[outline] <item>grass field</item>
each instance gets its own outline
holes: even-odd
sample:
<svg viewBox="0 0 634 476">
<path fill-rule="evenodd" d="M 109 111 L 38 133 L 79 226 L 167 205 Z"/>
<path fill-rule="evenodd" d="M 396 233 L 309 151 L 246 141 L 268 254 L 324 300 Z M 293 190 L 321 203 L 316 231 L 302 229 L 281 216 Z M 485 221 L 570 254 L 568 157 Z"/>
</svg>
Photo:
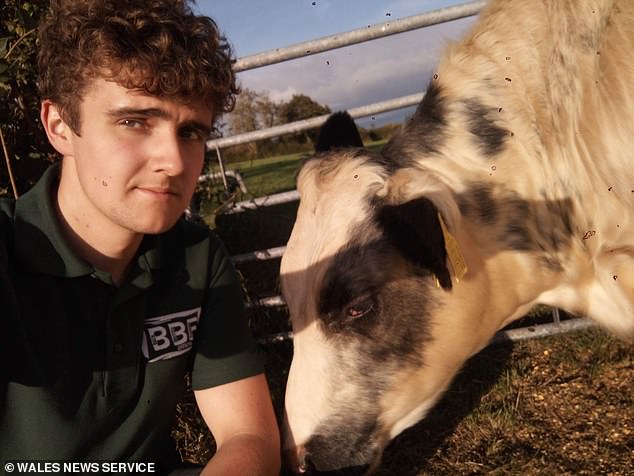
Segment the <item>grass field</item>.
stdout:
<svg viewBox="0 0 634 476">
<path fill-rule="evenodd" d="M 290 190 L 295 188 L 295 176 L 301 163 L 304 154 L 291 154 L 289 155 L 271 157 L 254 161 L 246 161 L 231 164 L 229 167 L 240 172 L 246 183 L 251 196 L 256 197 L 267 195 L 278 192 Z"/>
<path fill-rule="evenodd" d="M 286 155 L 277 156 L 239 162 L 234 162 L 224 167 L 239 172 L 247 186 L 248 194 L 237 196 L 238 200 L 253 198 L 295 189 L 295 177 L 306 154 L 298 153 Z M 387 141 L 378 141 L 367 144 L 368 150 L 377 150 Z M 208 213 L 214 209 L 219 203 L 207 203 L 205 209 Z M 213 165 L 210 171 L 216 172 L 220 169 L 216 164 L 214 154 Z M 220 181 L 215 187 L 221 187 Z"/>
<path fill-rule="evenodd" d="M 397 437 L 388 448 L 378 472 L 379 476 L 494 475 L 608 475 L 617 476 L 634 475 L 634 347 L 617 340 L 596 329 L 586 331 L 512 344 L 508 343 L 490 346 L 468 362 L 443 399 L 425 420 Z M 218 231 L 232 254 L 285 244 L 294 218 L 295 205 L 280 206 L 219 221 Z M 301 163 L 301 156 L 295 155 L 237 164 L 253 196 L 294 188 L 294 177 Z M 213 453 L 213 439 L 203 425 L 189 390 L 181 404 L 173 435 L 184 460 L 203 464 Z M 262 345 L 272 395 L 278 416 L 282 415 L 284 387 L 292 354 L 292 342 Z M 278 293 L 279 259 L 262 265 L 246 264 L 237 267 L 243 277 L 248 300 Z M 255 308 L 248 314 L 255 337 L 288 330 L 289 326 L 286 310 Z"/>
</svg>

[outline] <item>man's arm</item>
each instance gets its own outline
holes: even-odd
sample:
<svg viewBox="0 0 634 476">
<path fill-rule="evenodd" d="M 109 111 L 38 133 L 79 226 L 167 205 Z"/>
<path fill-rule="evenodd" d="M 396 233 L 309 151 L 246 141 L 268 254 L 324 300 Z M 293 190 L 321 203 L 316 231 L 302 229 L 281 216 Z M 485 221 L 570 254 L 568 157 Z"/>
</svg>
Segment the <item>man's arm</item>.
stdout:
<svg viewBox="0 0 634 476">
<path fill-rule="evenodd" d="M 280 474 L 280 440 L 279 431 L 270 396 L 268 385 L 264 373 L 255 376 L 218 386 L 194 392 L 197 403 L 203 417 L 214 437 L 217 447 L 216 453 L 203 470 L 202 475 L 274 476 Z"/>
</svg>

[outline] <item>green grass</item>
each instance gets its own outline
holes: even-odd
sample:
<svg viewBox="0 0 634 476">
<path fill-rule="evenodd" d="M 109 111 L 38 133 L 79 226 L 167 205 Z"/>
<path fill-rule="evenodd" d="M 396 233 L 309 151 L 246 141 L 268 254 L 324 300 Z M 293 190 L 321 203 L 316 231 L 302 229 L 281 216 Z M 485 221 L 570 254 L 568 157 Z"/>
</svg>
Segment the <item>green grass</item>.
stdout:
<svg viewBox="0 0 634 476">
<path fill-rule="evenodd" d="M 225 165 L 225 169 L 240 172 L 248 190 L 248 197 L 241 197 L 246 198 L 256 197 L 293 189 L 295 188 L 295 177 L 305 154 L 300 153 L 235 162 Z M 214 160 L 213 172 L 219 171 L 219 167 Z"/>
<path fill-rule="evenodd" d="M 258 197 L 275 193 L 291 190 L 295 189 L 295 179 L 303 158 L 309 155 L 305 153 L 296 153 L 285 155 L 275 156 L 239 162 L 235 162 L 225 165 L 225 168 L 240 172 L 248 190 L 248 196 L 242 198 L 247 198 Z M 370 143 L 366 146 L 369 150 L 376 151 L 385 144 L 386 140 Z M 211 170 L 215 172 L 219 170 L 218 166 L 214 165 Z M 216 164 L 215 157 L 213 163 Z"/>
<path fill-rule="evenodd" d="M 252 166 L 248 168 L 241 166 L 236 167 L 240 172 L 247 185 L 250 194 L 256 197 L 262 196 L 294 189 L 296 175 L 300 167 L 302 161 L 303 155 L 299 154 L 291 154 L 293 155 L 269 159 L 262 159 Z"/>
</svg>

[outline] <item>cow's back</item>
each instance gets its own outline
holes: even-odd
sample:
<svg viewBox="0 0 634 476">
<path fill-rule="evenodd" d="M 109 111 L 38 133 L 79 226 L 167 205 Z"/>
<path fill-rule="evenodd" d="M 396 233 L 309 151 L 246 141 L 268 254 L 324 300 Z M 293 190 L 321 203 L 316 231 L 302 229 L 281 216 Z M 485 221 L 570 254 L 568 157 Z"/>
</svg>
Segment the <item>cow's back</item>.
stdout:
<svg viewBox="0 0 634 476">
<path fill-rule="evenodd" d="M 529 209 L 522 224 L 524 234 L 533 236 L 531 244 L 523 243 L 516 250 L 533 246 L 546 251 L 549 262 L 558 264 L 563 272 L 540 301 L 592 316 L 619 335 L 631 336 L 634 330 L 634 192 L 634 2 L 627 0 L 591 2 L 586 0 L 526 2 L 521 0 L 508 0 L 489 3 L 469 35 L 446 50 L 430 85 L 443 98 L 446 126 L 435 131 L 436 150 L 431 153 L 417 141 L 416 116 L 386 149 L 387 156 L 418 155 L 418 165 L 450 186 L 465 212 L 471 202 L 482 201 L 483 194 L 498 207 L 498 221 L 485 223 L 478 217 L 463 213 L 466 223 L 480 232 L 469 237 L 486 256 L 510 247 L 503 231 L 512 226 L 517 211 L 510 203 L 520 201 Z M 525 272 L 535 272 L 526 265 Z"/>
</svg>

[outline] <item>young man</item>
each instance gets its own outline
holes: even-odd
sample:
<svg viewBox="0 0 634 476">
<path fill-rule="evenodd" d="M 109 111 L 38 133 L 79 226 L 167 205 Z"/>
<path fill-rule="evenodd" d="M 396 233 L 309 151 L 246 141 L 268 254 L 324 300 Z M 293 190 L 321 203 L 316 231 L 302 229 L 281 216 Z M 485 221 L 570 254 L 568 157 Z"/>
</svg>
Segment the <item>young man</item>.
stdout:
<svg viewBox="0 0 634 476">
<path fill-rule="evenodd" d="M 279 473 L 279 434 L 263 369 L 245 321 L 240 287 L 231 263 L 219 241 L 207 230 L 180 219 L 192 195 L 202 167 L 205 141 L 217 116 L 231 109 L 236 89 L 229 48 L 211 19 L 193 15 L 185 0 L 51 0 L 51 10 L 40 26 L 38 66 L 40 70 L 41 120 L 52 146 L 62 155 L 61 163 L 50 168 L 34 188 L 16 201 L 0 200 L 0 461 L 136 462 L 154 463 L 159 474 L 172 470 L 173 445 L 168 436 L 186 372 L 192 366 L 192 383 L 200 412 L 215 437 L 217 450 L 202 474 L 270 475 Z"/>
</svg>

